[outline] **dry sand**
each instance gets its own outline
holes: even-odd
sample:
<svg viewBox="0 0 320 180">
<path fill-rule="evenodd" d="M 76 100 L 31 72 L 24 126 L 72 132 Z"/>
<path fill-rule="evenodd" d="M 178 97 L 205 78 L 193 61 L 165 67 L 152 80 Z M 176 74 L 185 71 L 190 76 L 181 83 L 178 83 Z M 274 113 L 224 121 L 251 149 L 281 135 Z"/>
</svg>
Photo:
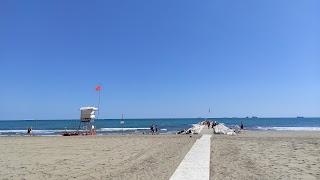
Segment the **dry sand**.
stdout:
<svg viewBox="0 0 320 180">
<path fill-rule="evenodd" d="M 320 179 L 320 132 L 294 132 L 290 131 L 276 132 L 253 132 L 248 131 L 244 133 L 236 136 L 214 135 L 211 140 L 211 167 L 210 178 L 211 180 L 234 179 L 242 180 L 247 179 L 251 180 L 256 179 L 262 180 L 267 179 L 305 179 L 309 180 L 316 179 Z"/>
<path fill-rule="evenodd" d="M 117 136 L 73 137 L 0 137 L 0 175 L 1 179 L 97 179 L 169 179 L 184 157 L 199 136 L 193 136 L 193 137 L 177 135 L 115 135 Z"/>
<path fill-rule="evenodd" d="M 125 179 L 169 179 L 193 144 L 201 136 L 161 135 L 114 135 L 116 136 L 74 137 L 0 137 L 0 179 Z M 211 140 L 211 162 L 210 179 L 251 179 L 320 179 L 320 132 L 256 132 L 248 131 L 236 136 L 214 135 Z"/>
</svg>

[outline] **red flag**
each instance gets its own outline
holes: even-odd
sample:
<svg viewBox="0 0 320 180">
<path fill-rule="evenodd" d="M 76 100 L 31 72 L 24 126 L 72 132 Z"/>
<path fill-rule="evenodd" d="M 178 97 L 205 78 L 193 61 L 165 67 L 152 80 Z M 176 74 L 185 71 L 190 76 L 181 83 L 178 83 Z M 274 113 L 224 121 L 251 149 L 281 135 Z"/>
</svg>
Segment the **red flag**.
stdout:
<svg viewBox="0 0 320 180">
<path fill-rule="evenodd" d="M 100 85 L 96 87 L 96 91 L 100 91 L 101 87 Z"/>
</svg>

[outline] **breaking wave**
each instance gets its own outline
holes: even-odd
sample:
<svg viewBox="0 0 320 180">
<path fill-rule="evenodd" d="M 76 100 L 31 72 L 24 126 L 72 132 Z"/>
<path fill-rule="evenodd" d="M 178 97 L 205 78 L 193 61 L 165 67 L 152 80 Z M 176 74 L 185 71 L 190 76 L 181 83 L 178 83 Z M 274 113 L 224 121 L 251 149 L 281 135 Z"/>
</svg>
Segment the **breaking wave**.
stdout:
<svg viewBox="0 0 320 180">
<path fill-rule="evenodd" d="M 320 131 L 320 127 L 260 127 L 258 126 L 254 129 L 259 130 L 269 130 L 284 131 Z"/>
<path fill-rule="evenodd" d="M 101 128 L 96 131 L 123 131 L 121 130 L 126 131 L 131 131 L 146 130 L 150 130 L 150 128 Z"/>
</svg>

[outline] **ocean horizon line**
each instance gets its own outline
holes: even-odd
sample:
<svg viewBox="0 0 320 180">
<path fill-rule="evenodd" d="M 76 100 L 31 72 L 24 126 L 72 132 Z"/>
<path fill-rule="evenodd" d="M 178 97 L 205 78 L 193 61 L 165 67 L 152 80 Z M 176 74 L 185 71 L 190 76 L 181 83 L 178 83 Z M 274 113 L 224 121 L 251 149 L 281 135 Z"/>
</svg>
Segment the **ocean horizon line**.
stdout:
<svg viewBox="0 0 320 180">
<path fill-rule="evenodd" d="M 291 117 L 260 117 L 256 116 L 246 117 L 239 117 L 233 116 L 235 117 L 178 117 L 156 118 L 157 117 L 149 118 L 123 118 L 125 119 L 119 118 L 104 118 L 94 119 L 97 120 L 137 120 L 156 119 L 271 119 L 275 118 L 279 119 L 294 118 L 308 119 L 309 118 L 320 118 L 320 116 L 318 117 L 299 116 Z M 59 121 L 72 120 L 79 121 L 80 118 L 76 119 L 72 118 L 72 119 L 65 118 L 67 119 L 60 118 L 62 119 L 0 119 L 0 121 L 40 121 L 44 121 L 55 120 Z"/>
</svg>

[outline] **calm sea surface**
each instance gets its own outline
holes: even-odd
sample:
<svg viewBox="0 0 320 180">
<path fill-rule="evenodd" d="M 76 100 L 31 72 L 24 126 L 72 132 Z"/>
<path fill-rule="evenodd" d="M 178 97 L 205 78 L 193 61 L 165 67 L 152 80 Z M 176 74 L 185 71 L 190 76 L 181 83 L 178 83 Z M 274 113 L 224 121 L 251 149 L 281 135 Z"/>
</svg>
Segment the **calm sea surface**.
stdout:
<svg viewBox="0 0 320 180">
<path fill-rule="evenodd" d="M 202 118 L 178 118 L 176 119 L 124 119 L 123 128 L 120 123 L 121 119 L 103 119 L 95 120 L 94 124 L 96 127 L 98 135 L 117 134 L 142 134 L 143 132 L 148 133 L 150 132 L 150 127 L 152 124 L 157 125 L 159 134 L 170 134 L 178 132 L 178 131 L 192 127 L 192 125 L 205 120 Z M 217 121 L 221 123 L 225 123 L 226 126 L 231 127 L 238 125 L 243 122 L 245 129 L 254 130 L 293 130 L 300 131 L 298 130 L 320 131 L 320 118 L 208 118 L 211 120 Z M 76 131 L 79 127 L 79 120 L 7 120 L 9 121 L 2 120 L 0 123 L 0 136 L 25 136 L 28 127 L 33 127 L 33 135 L 46 136 L 55 136 L 59 135 L 66 130 L 71 132 Z M 81 128 L 85 128 L 82 125 Z"/>
</svg>

